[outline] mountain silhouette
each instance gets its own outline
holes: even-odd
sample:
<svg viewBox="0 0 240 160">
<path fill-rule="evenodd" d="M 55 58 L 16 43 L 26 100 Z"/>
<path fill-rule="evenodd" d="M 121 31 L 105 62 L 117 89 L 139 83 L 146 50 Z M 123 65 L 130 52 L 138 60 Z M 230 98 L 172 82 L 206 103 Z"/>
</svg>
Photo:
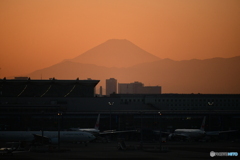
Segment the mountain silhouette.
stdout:
<svg viewBox="0 0 240 160">
<path fill-rule="evenodd" d="M 79 76 L 79 79 L 86 79 L 88 78 L 100 80 L 100 82 L 96 89 L 98 94 L 99 85 L 105 87 L 106 79 L 112 78 L 112 77 L 117 79 L 119 83 L 130 83 L 135 81 L 139 81 L 145 84 L 146 86 L 151 85 L 157 85 L 162 86 L 162 93 L 185 93 L 230 94 L 240 94 L 240 83 L 239 85 L 240 77 L 239 73 L 240 63 L 240 57 L 227 58 L 217 58 L 202 60 L 192 59 L 194 60 L 175 61 L 168 59 L 162 59 L 157 61 L 138 64 L 127 68 L 106 67 L 69 61 L 65 61 L 41 70 L 36 71 L 28 75 L 32 79 L 41 79 L 41 74 L 44 79 L 55 77 L 57 79 L 75 79 Z"/>
<path fill-rule="evenodd" d="M 240 77 L 239 73 L 240 63 L 240 56 L 237 57 L 227 58 L 216 58 L 201 60 L 196 59 L 179 61 L 175 61 L 168 59 L 161 60 L 156 62 L 140 64 L 132 67 L 129 70 L 130 73 L 135 73 L 133 77 L 137 80 L 142 80 L 146 84 L 157 84 L 163 86 L 163 92 L 168 93 L 195 93 L 224 94 L 240 94 L 240 83 L 239 85 Z M 151 78 L 145 78 L 149 76 Z"/>
<path fill-rule="evenodd" d="M 102 86 L 105 88 L 106 79 L 112 78 L 116 78 L 119 83 L 130 83 L 136 81 L 142 82 L 147 86 L 153 86 L 155 85 L 162 86 L 162 93 L 199 93 L 240 94 L 240 76 L 239 72 L 240 64 L 240 56 L 229 58 L 215 58 L 202 60 L 192 59 L 193 60 L 176 61 L 169 59 L 161 59 L 143 50 L 127 40 L 122 40 L 112 39 L 95 47 L 73 59 L 69 60 L 65 60 L 57 64 L 34 72 L 28 75 L 32 79 L 47 79 L 55 77 L 57 79 L 85 79 L 89 78 L 99 80 L 101 80 L 97 87 Z"/>
<path fill-rule="evenodd" d="M 97 66 L 114 67 L 120 67 L 118 68 L 125 67 L 129 67 L 138 64 L 147 62 L 151 62 L 156 61 L 161 59 L 145 51 L 129 41 L 124 39 L 111 39 L 87 51 L 80 55 L 75 58 L 71 59 L 71 61 L 81 63 L 99 65 Z"/>
</svg>

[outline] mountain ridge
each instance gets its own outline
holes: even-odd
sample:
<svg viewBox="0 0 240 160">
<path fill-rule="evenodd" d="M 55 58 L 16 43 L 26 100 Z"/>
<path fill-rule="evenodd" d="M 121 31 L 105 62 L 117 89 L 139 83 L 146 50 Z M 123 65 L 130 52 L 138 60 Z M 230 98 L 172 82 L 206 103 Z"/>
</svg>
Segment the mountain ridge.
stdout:
<svg viewBox="0 0 240 160">
<path fill-rule="evenodd" d="M 240 56 L 228 58 L 223 58 L 219 57 L 201 60 L 196 59 L 177 61 L 169 59 L 161 59 L 143 50 L 128 40 L 111 39 L 95 47 L 72 59 L 65 60 L 59 63 L 43 69 L 33 72 L 28 75 L 33 79 L 40 77 L 46 79 L 54 77 L 57 79 L 88 79 L 88 78 L 100 80 L 99 86 L 105 87 L 106 79 L 112 78 L 116 78 L 119 83 L 130 83 L 135 81 L 139 81 L 147 85 L 155 86 L 154 85 L 162 86 L 162 92 L 165 93 L 231 93 L 233 94 L 240 93 L 240 77 L 238 69 L 240 68 Z"/>
<path fill-rule="evenodd" d="M 199 60 L 196 63 L 196 60 L 181 61 L 177 61 L 166 59 L 152 62 L 144 63 L 125 68 L 119 68 L 99 66 L 92 64 L 85 64 L 69 61 L 62 62 L 46 68 L 33 72 L 29 76 L 33 79 L 42 76 L 46 79 L 54 77 L 57 79 L 75 79 L 79 77 L 79 79 L 86 79 L 88 78 L 100 80 L 99 86 L 105 87 L 105 80 L 111 78 L 116 78 L 119 83 L 130 83 L 138 80 L 146 85 L 157 85 L 162 86 L 163 93 L 206 93 L 210 94 L 214 93 L 223 94 L 240 94 L 240 83 L 239 85 L 240 78 L 238 68 L 240 68 L 240 56 L 235 57 Z"/>
</svg>

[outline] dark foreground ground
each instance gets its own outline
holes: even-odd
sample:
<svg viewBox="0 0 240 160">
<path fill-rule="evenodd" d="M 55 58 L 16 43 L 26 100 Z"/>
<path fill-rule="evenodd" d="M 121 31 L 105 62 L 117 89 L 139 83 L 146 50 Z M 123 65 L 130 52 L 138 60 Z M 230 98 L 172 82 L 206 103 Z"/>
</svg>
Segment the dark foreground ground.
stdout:
<svg viewBox="0 0 240 160">
<path fill-rule="evenodd" d="M 210 157 L 210 151 L 221 152 L 238 152 L 240 155 L 240 142 L 229 142 L 225 141 L 217 142 L 168 142 L 162 145 L 165 151 L 159 153 L 158 143 L 143 143 L 143 149 L 139 149 L 139 142 L 127 142 L 126 140 L 125 144 L 129 147 L 125 150 L 118 150 L 118 142 L 101 143 L 93 142 L 86 146 L 82 144 L 61 144 L 61 152 L 57 152 L 57 149 L 51 152 L 47 151 L 43 151 L 46 149 L 38 149 L 37 151 L 25 152 L 17 152 L 10 155 L 0 155 L 0 159 L 20 159 L 29 160 L 33 159 L 40 160 L 69 160 L 96 159 L 104 159 L 108 158 L 115 159 L 123 158 L 132 159 L 159 159 L 163 160 L 172 159 L 184 159 L 188 160 L 193 159 L 224 159 L 228 160 L 235 159 L 240 159 L 240 156 L 234 157 Z"/>
</svg>

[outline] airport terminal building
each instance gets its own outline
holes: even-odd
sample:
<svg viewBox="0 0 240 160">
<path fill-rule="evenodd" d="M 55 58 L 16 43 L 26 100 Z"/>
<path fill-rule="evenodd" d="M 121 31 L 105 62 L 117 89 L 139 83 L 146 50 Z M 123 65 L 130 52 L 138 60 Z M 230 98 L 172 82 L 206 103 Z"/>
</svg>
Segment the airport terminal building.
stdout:
<svg viewBox="0 0 240 160">
<path fill-rule="evenodd" d="M 202 120 L 203 116 L 207 116 L 207 124 L 206 129 L 211 130 L 216 130 L 240 129 L 240 94 L 112 94 L 109 96 L 100 97 L 95 94 L 95 87 L 99 82 L 99 80 L 78 80 L 58 80 L 53 78 L 48 80 L 32 80 L 29 78 L 24 80 L 14 79 L 0 79 L 0 110 L 1 130 L 56 130 L 60 118 L 62 130 L 73 127 L 92 128 L 94 125 L 98 114 L 101 113 L 100 124 L 100 130 L 113 129 L 121 130 L 143 128 L 159 129 L 159 127 L 167 129 L 172 129 L 180 127 L 193 128 L 199 128 Z"/>
</svg>

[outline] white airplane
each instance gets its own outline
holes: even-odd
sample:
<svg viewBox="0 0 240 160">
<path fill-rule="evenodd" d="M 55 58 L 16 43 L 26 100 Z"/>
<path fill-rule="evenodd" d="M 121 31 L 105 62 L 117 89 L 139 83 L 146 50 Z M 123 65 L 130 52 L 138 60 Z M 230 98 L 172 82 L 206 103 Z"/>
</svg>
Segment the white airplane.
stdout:
<svg viewBox="0 0 240 160">
<path fill-rule="evenodd" d="M 24 142 L 22 141 L 31 142 L 39 142 L 43 141 L 52 144 L 58 144 L 58 131 L 44 131 L 44 136 L 42 136 L 42 131 L 0 131 L 0 141 L 9 142 L 20 142 L 18 141 Z M 87 143 L 90 141 L 95 139 L 95 137 L 93 134 L 86 132 L 65 131 L 60 131 L 60 142 L 83 142 Z"/>
<path fill-rule="evenodd" d="M 215 136 L 219 136 L 219 134 L 232 132 L 236 132 L 237 130 L 220 131 L 206 131 L 204 130 L 206 117 L 205 116 L 202 122 L 202 124 L 200 128 L 201 129 L 176 129 L 174 132 L 174 133 L 169 134 L 168 138 L 169 140 L 176 139 L 197 140 L 198 140 L 206 136 L 210 136 L 208 137 Z"/>
<path fill-rule="evenodd" d="M 101 135 L 111 134 L 116 133 L 133 132 L 137 131 L 135 130 L 119 131 L 113 130 L 108 130 L 101 132 L 100 133 L 99 126 L 100 118 L 100 114 L 98 114 L 97 120 L 94 128 L 70 128 L 70 130 L 75 131 L 87 132 L 91 133 L 96 136 Z"/>
<path fill-rule="evenodd" d="M 100 114 L 98 114 L 97 120 L 94 128 L 70 128 L 70 130 L 75 131 L 88 132 L 93 134 L 94 135 L 98 135 L 100 132 L 99 128 Z"/>
<path fill-rule="evenodd" d="M 169 134 L 168 138 L 169 140 L 174 139 L 199 139 L 205 136 L 205 132 L 204 129 L 206 117 L 205 116 L 202 122 L 202 124 L 200 128 L 201 129 L 176 129 L 174 132 L 174 133 Z"/>
</svg>

